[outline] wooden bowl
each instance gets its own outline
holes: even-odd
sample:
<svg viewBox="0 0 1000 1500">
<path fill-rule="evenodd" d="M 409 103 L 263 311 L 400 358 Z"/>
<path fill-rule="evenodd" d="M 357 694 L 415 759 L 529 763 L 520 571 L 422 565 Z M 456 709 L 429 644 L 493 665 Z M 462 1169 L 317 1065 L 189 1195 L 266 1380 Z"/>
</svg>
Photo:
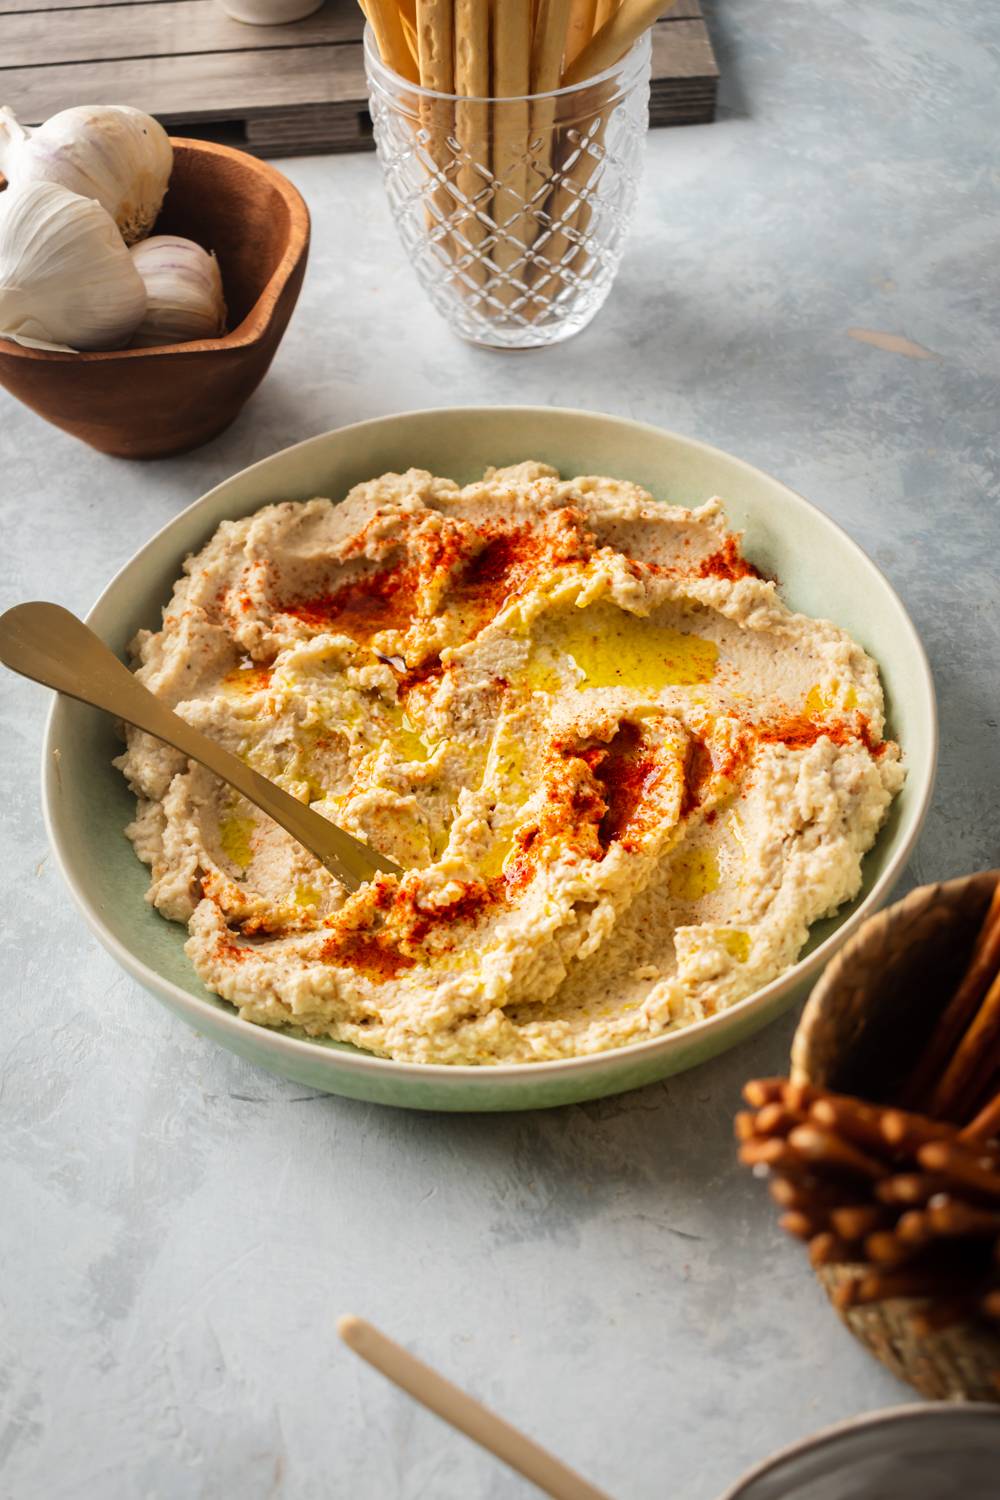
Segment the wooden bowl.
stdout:
<svg viewBox="0 0 1000 1500">
<path fill-rule="evenodd" d="M 924 1047 L 942 1006 L 964 971 L 978 930 L 1000 876 L 998 869 L 916 889 L 901 901 L 869 919 L 834 958 L 809 999 L 793 1041 L 791 1078 L 879 1103 L 890 1103 Z M 915 1337 L 909 1321 L 921 1302 L 900 1298 L 837 1311 L 852 1333 L 895 1374 L 929 1398 L 1000 1402 L 996 1374 L 1000 1369 L 1000 1335 L 984 1321 L 965 1321 L 928 1336 Z M 838 1264 L 818 1268 L 817 1274 L 829 1296 L 841 1282 L 861 1275 L 861 1266 Z"/>
<path fill-rule="evenodd" d="M 219 260 L 232 331 L 222 337 L 160 347 L 73 354 L 34 350 L 0 338 L 0 385 L 47 420 L 103 452 L 127 458 L 155 458 L 198 447 L 229 426 L 267 372 L 296 303 L 304 276 L 309 246 L 309 214 L 301 194 L 271 165 L 226 146 L 174 138 L 174 163 L 169 189 L 154 232 L 185 235 L 216 253 Z"/>
</svg>

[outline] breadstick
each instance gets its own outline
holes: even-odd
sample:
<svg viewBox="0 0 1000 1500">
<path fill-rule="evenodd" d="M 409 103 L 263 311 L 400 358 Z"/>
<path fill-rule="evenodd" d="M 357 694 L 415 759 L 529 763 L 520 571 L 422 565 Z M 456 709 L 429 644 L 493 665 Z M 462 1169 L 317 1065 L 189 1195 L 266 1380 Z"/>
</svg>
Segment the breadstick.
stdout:
<svg viewBox="0 0 1000 1500">
<path fill-rule="evenodd" d="M 972 1020 L 1000 964 L 1000 883 L 998 881 L 974 944 L 968 967 L 938 1021 L 922 1056 L 903 1092 L 903 1102 L 919 1107 L 925 1102 L 954 1053 L 961 1037 Z"/>
<path fill-rule="evenodd" d="M 598 0 L 572 0 L 570 15 L 566 36 L 565 53 L 567 64 L 571 64 L 592 38 L 596 29 L 596 16 Z"/>
<path fill-rule="evenodd" d="M 489 0 L 455 0 L 455 93 L 461 96 L 456 106 L 456 135 L 469 160 L 460 166 L 456 180 L 458 194 L 469 206 L 467 215 L 453 237 L 453 245 L 460 259 L 469 258 L 462 270 L 462 280 L 480 288 L 487 278 L 487 267 L 474 255 L 486 235 L 485 209 L 489 206 L 485 173 L 489 170 L 488 107 L 483 101 L 490 92 Z"/>
<path fill-rule="evenodd" d="M 594 23 L 594 31 L 595 35 L 609 20 L 617 8 L 618 0 L 597 0 Z"/>
<path fill-rule="evenodd" d="M 623 0 L 620 6 L 566 70 L 563 76 L 563 85 L 571 86 L 599 74 L 619 61 L 643 33 L 671 8 L 674 0 Z"/>
<path fill-rule="evenodd" d="M 992 1071 L 1000 1054 L 1000 970 L 995 975 L 976 1014 L 932 1095 L 929 1111 L 932 1115 L 950 1117 L 961 1111 L 963 1095 L 968 1091 L 973 1098 L 977 1097 L 976 1081 L 982 1071 Z"/>
<path fill-rule="evenodd" d="M 1000 1137 L 1000 1092 L 998 1092 L 959 1134 L 958 1139 L 967 1142 L 987 1141 L 994 1137 Z"/>
<path fill-rule="evenodd" d="M 922 1205 L 938 1193 L 945 1192 L 953 1185 L 946 1176 L 938 1174 L 911 1172 L 888 1177 L 875 1184 L 874 1191 L 879 1200 L 890 1205 Z"/>
<path fill-rule="evenodd" d="M 366 0 L 362 8 L 373 30 L 381 59 L 392 70 L 411 82 L 416 82 L 418 77 L 416 68 L 404 35 L 399 12 L 394 0 Z"/>
<path fill-rule="evenodd" d="M 517 101 L 497 104 L 495 116 L 493 176 L 500 185 L 494 196 L 493 217 L 499 236 L 493 257 L 499 268 L 521 282 L 526 281 L 525 268 L 521 265 L 526 241 L 524 205 L 527 189 L 527 169 L 525 156 L 530 120 L 527 98 L 530 88 L 532 0 L 494 0 L 492 35 L 493 61 L 493 94 L 499 100 Z M 508 305 L 521 299 L 524 295 L 518 285 L 506 280 L 497 289 L 497 299 Z"/>
</svg>

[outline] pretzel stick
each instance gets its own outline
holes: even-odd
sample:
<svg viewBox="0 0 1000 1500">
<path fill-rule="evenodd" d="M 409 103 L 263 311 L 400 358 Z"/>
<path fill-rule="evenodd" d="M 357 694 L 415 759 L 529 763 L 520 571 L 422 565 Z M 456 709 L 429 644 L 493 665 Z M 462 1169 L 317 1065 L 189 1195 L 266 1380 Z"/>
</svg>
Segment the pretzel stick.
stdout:
<svg viewBox="0 0 1000 1500">
<path fill-rule="evenodd" d="M 963 1187 L 971 1188 L 977 1193 L 992 1198 L 1000 1198 L 1000 1173 L 982 1165 L 976 1157 L 960 1147 L 942 1142 L 934 1142 L 921 1147 L 918 1153 L 919 1163 L 932 1171 L 945 1174 Z"/>
<path fill-rule="evenodd" d="M 645 31 L 672 7 L 674 0 L 625 0 L 620 5 L 566 70 L 563 77 L 563 86 L 573 86 L 599 74 L 619 61 Z"/>
<path fill-rule="evenodd" d="M 811 1165 L 834 1171 L 874 1178 L 884 1175 L 883 1165 L 843 1142 L 834 1133 L 806 1123 L 793 1129 L 788 1138 L 788 1145 Z"/>
<path fill-rule="evenodd" d="M 913 1152 L 921 1145 L 933 1140 L 944 1139 L 954 1139 L 956 1134 L 955 1127 L 947 1123 L 929 1120 L 924 1117 L 893 1108 L 885 1111 L 882 1116 L 881 1127 L 884 1139 L 897 1150 Z"/>
<path fill-rule="evenodd" d="M 952 1116 L 961 1109 L 962 1096 L 967 1092 L 977 1098 L 976 1082 L 984 1072 L 992 1072 L 1000 1049 L 1000 971 L 997 971 L 974 1018 L 932 1095 L 928 1113 L 938 1116 Z"/>
<path fill-rule="evenodd" d="M 958 1140 L 971 1142 L 986 1141 L 996 1136 L 1000 1136 L 1000 1092 L 998 1092 L 959 1134 Z"/>
<path fill-rule="evenodd" d="M 493 94 L 500 100 L 516 101 L 495 106 L 493 138 L 493 175 L 499 186 L 495 194 L 492 215 L 499 235 L 493 258 L 501 271 L 510 275 L 524 255 L 523 205 L 527 188 L 527 170 L 525 156 L 530 120 L 529 104 L 532 9 L 531 0 L 494 0 L 492 35 L 493 59 Z M 496 297 L 507 306 L 523 296 L 519 288 L 507 279 L 496 290 Z M 525 268 L 519 268 L 521 281 L 526 281 Z"/>
<path fill-rule="evenodd" d="M 455 93 L 461 96 L 456 105 L 456 135 L 466 157 L 459 167 L 456 182 L 457 193 L 469 205 L 468 214 L 454 238 L 463 285 L 468 279 L 479 289 L 488 278 L 487 268 L 476 254 L 486 235 L 486 224 L 472 200 L 487 201 L 482 195 L 487 182 L 481 169 L 489 171 L 488 106 L 481 101 L 490 94 L 489 22 L 489 0 L 455 0 Z M 463 254 L 463 241 L 467 242 L 468 249 Z"/>
<path fill-rule="evenodd" d="M 874 1189 L 877 1199 L 888 1205 L 917 1205 L 925 1203 L 934 1195 L 947 1190 L 950 1185 L 948 1178 L 942 1175 L 912 1172 L 888 1177 L 875 1184 Z"/>
<path fill-rule="evenodd" d="M 769 1103 L 784 1100 L 784 1093 L 788 1080 L 780 1077 L 751 1080 L 746 1083 L 743 1088 L 743 1097 L 751 1107 L 758 1109 Z"/>
<path fill-rule="evenodd" d="M 1000 963 L 1000 883 L 998 881 L 974 944 L 968 966 L 953 996 L 940 1016 L 927 1046 L 903 1093 L 903 1102 L 918 1106 L 927 1098 L 955 1051 L 961 1037 L 972 1020 Z"/>
<path fill-rule="evenodd" d="M 793 1237 L 809 1241 L 826 1229 L 826 1215 L 822 1213 L 811 1213 L 800 1210 L 792 1210 L 780 1216 L 778 1223 L 781 1229 Z"/>
<path fill-rule="evenodd" d="M 831 1209 L 829 1215 L 831 1226 L 838 1236 L 845 1241 L 858 1241 L 884 1227 L 887 1222 L 887 1211 L 878 1205 L 847 1205 Z"/>
<path fill-rule="evenodd" d="M 823 1232 L 811 1239 L 808 1246 L 809 1263 L 814 1267 L 830 1264 L 851 1262 L 857 1257 L 848 1245 L 831 1232 Z"/>
<path fill-rule="evenodd" d="M 797 1151 L 780 1138 L 755 1138 L 742 1144 L 739 1151 L 739 1159 L 743 1164 L 753 1167 L 763 1167 L 792 1174 L 805 1175 L 810 1171 L 810 1166 Z"/>
<path fill-rule="evenodd" d="M 912 1271 L 871 1271 L 850 1282 L 845 1282 L 835 1290 L 834 1301 L 840 1308 L 897 1298 L 924 1297 L 936 1297 L 943 1294 L 962 1295 L 966 1289 L 955 1285 L 954 1280 L 932 1272 Z"/>
<path fill-rule="evenodd" d="M 770 1193 L 775 1202 L 785 1209 L 809 1212 L 826 1209 L 842 1203 L 843 1191 L 841 1186 L 808 1178 L 791 1178 L 772 1174 L 768 1184 Z"/>
<path fill-rule="evenodd" d="M 945 1202 L 931 1202 L 925 1212 L 928 1227 L 937 1236 L 946 1238 L 971 1236 L 976 1237 L 1000 1234 L 1000 1213 L 972 1206 L 959 1200 L 950 1199 Z"/>
<path fill-rule="evenodd" d="M 786 1105 L 776 1102 L 760 1108 L 755 1117 L 755 1130 L 761 1135 L 779 1135 L 786 1136 L 796 1125 L 804 1122 L 802 1112 L 789 1110 Z"/>
<path fill-rule="evenodd" d="M 990 1318 L 1000 1320 L 1000 1290 L 989 1292 L 983 1297 L 980 1306 L 982 1311 Z"/>
</svg>

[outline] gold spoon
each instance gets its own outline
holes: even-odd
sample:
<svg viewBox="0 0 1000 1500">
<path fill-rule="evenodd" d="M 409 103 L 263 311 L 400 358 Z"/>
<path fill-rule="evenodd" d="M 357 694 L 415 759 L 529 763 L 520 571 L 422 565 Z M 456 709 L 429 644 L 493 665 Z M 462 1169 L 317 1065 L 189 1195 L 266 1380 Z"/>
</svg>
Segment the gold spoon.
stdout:
<svg viewBox="0 0 1000 1500">
<path fill-rule="evenodd" d="M 0 662 L 24 676 L 112 714 L 170 744 L 205 767 L 262 810 L 308 850 L 352 893 L 380 872 L 402 875 L 400 867 L 300 802 L 185 721 L 146 688 L 85 623 L 60 606 L 45 601 L 17 605 L 0 617 Z"/>
</svg>

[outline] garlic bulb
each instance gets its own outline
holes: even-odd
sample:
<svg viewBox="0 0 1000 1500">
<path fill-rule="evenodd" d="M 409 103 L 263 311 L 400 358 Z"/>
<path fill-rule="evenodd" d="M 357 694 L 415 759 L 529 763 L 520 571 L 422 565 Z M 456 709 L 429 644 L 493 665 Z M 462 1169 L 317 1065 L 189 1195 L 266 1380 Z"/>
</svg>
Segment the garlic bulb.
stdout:
<svg viewBox="0 0 1000 1500">
<path fill-rule="evenodd" d="M 146 305 L 146 289 L 112 218 L 99 204 L 55 184 L 42 182 L 10 187 L 0 195 L 0 334 L 27 345 L 75 350 L 116 349 L 126 344 L 143 317 Z"/>
<path fill-rule="evenodd" d="M 14 187 L 37 181 L 56 183 L 86 198 L 95 198 L 114 220 L 128 245 L 148 235 L 160 210 L 172 168 L 173 149 L 163 127 L 150 116 L 132 107 L 87 105 L 61 111 L 31 132 L 20 125 L 9 108 L 0 109 L 0 169 Z"/>
<path fill-rule="evenodd" d="M 224 333 L 227 313 L 217 258 L 194 242 L 178 236 L 162 235 L 149 238 L 134 246 L 130 252 L 133 263 L 147 288 L 147 307 L 145 315 L 132 340 L 133 347 L 165 345 L 218 336 Z"/>
</svg>

